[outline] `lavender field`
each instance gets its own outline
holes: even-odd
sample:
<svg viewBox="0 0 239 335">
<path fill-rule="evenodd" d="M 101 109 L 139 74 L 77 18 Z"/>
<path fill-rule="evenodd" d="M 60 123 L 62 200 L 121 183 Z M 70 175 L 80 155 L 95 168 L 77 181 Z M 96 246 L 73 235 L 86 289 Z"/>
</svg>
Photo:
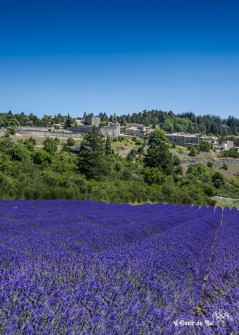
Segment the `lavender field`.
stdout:
<svg viewBox="0 0 239 335">
<path fill-rule="evenodd" d="M 231 210 L 204 206 L 149 204 L 134 206 L 128 204 L 98 203 L 87 201 L 56 200 L 51 201 L 36 200 L 38 201 L 0 201 L 0 334 L 16 335 L 39 334 L 70 335 L 143 334 L 239 334 L 239 212 L 235 207 Z"/>
</svg>

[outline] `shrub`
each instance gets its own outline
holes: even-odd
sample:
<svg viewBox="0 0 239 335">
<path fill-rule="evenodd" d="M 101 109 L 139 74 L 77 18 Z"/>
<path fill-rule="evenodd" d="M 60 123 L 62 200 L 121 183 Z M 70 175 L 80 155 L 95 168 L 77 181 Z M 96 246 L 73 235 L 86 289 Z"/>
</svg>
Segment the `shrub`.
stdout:
<svg viewBox="0 0 239 335">
<path fill-rule="evenodd" d="M 120 143 L 121 142 L 124 141 L 125 137 L 121 135 L 119 135 L 117 139 Z"/>
<path fill-rule="evenodd" d="M 137 153 L 135 149 L 133 149 L 128 153 L 127 158 L 128 161 L 133 160 L 136 156 Z"/>
<path fill-rule="evenodd" d="M 225 163 L 222 165 L 222 169 L 227 170 L 228 170 L 229 166 L 227 163 Z"/>
<path fill-rule="evenodd" d="M 217 193 L 213 187 L 209 185 L 207 185 L 204 187 L 204 191 L 207 196 L 215 196 Z"/>
<path fill-rule="evenodd" d="M 75 139 L 71 137 L 70 136 L 67 140 L 67 146 L 74 146 L 76 143 Z"/>
<path fill-rule="evenodd" d="M 226 157 L 239 158 L 239 152 L 236 150 L 225 150 L 221 152 L 220 157 Z"/>
<path fill-rule="evenodd" d="M 189 152 L 190 151 L 189 155 L 192 156 L 196 156 L 197 153 L 198 155 L 198 150 L 194 147 L 196 146 L 190 145 L 188 147 Z"/>
<path fill-rule="evenodd" d="M 181 175 L 183 175 L 183 170 L 181 166 L 179 164 L 175 169 L 175 173 Z"/>
<path fill-rule="evenodd" d="M 47 152 L 52 155 L 53 154 L 56 152 L 59 144 L 59 139 L 57 138 L 53 138 L 55 139 L 48 137 L 46 137 L 45 141 L 43 143 L 44 147 L 42 148 Z"/>
<path fill-rule="evenodd" d="M 221 188 L 224 184 L 225 183 L 224 180 L 224 176 L 219 172 L 217 172 L 213 174 L 212 179 L 213 185 L 217 188 Z"/>
<path fill-rule="evenodd" d="M 148 167 L 144 169 L 144 178 L 145 182 L 149 184 L 149 185 L 156 184 L 162 184 L 166 181 L 166 177 L 164 173 L 162 173 L 159 169 L 155 168 L 152 168 Z"/>
<path fill-rule="evenodd" d="M 213 162 L 209 161 L 208 160 L 207 165 L 210 169 L 211 168 L 213 167 Z"/>
<path fill-rule="evenodd" d="M 15 127 L 11 127 L 9 131 L 11 135 L 15 135 L 16 133 L 16 128 Z"/>
<path fill-rule="evenodd" d="M 32 151 L 33 151 L 36 144 L 36 140 L 32 137 L 31 137 L 27 139 L 25 139 L 23 143 L 27 150 Z"/>
<path fill-rule="evenodd" d="M 176 155 L 174 155 L 173 158 L 173 162 L 174 166 L 177 166 L 181 164 L 181 162 L 180 158 Z"/>
<path fill-rule="evenodd" d="M 209 151 L 213 149 L 213 147 L 212 143 L 205 141 L 204 141 L 200 143 L 200 150 L 206 152 L 211 152 Z"/>
<path fill-rule="evenodd" d="M 37 151 L 36 151 L 33 157 L 34 163 L 37 164 L 42 164 L 43 166 L 47 166 L 52 163 L 52 159 L 51 155 L 47 152 L 43 150 L 39 150 Z"/>
</svg>

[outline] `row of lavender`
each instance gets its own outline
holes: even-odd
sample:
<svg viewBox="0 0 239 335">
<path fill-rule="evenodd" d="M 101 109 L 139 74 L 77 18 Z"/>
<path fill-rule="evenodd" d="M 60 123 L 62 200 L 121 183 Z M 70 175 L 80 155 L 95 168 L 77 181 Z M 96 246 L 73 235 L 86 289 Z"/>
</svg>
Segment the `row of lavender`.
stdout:
<svg viewBox="0 0 239 335">
<path fill-rule="evenodd" d="M 223 221 L 220 227 L 216 241 L 216 245 L 212 255 L 212 263 L 209 274 L 202 297 L 202 314 L 206 319 L 213 316 L 212 325 L 212 329 L 213 333 L 222 335 L 227 334 L 235 335 L 239 333 L 239 211 L 234 208 L 230 212 L 229 208 L 225 208 Z"/>
<path fill-rule="evenodd" d="M 214 279 L 210 275 L 214 268 L 215 261 L 221 256 L 216 256 L 217 246 L 212 263 L 208 280 L 203 291 L 204 279 L 210 263 L 213 244 L 217 235 L 218 240 L 225 235 L 220 226 L 222 213 L 220 208 L 204 207 L 163 204 L 138 206 L 72 201 L 5 201 L 0 203 L 0 333 L 5 334 L 173 334 L 200 333 L 202 327 L 178 326 L 176 320 L 196 320 L 195 311 L 201 302 L 203 293 L 205 300 L 202 318 L 215 311 L 215 302 L 210 300 L 207 295 L 211 296 L 214 289 Z M 237 221 L 237 213 L 234 209 L 234 214 L 227 213 L 229 223 L 231 215 Z M 212 327 L 204 327 L 204 334 L 210 333 Z"/>
</svg>

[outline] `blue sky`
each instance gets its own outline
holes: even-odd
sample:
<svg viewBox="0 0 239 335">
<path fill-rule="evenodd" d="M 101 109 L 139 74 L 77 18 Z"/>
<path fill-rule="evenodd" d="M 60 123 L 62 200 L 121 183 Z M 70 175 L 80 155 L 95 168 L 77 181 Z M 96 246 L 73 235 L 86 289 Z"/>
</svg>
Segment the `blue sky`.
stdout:
<svg viewBox="0 0 239 335">
<path fill-rule="evenodd" d="M 122 114 L 154 109 L 172 110 L 176 113 L 191 111 L 197 114 L 214 114 L 225 118 L 230 115 L 239 116 L 239 101 L 238 97 L 239 81 L 239 5 L 236 1 L 204 0 L 154 0 L 140 1 L 110 0 L 106 1 L 88 0 L 80 1 L 66 0 L 0 0 L 0 112 L 11 110 L 16 113 L 24 112 L 28 114 L 32 112 L 41 117 L 45 114 L 70 113 L 73 117 L 82 116 L 84 112 L 97 114 L 101 112 Z"/>
</svg>

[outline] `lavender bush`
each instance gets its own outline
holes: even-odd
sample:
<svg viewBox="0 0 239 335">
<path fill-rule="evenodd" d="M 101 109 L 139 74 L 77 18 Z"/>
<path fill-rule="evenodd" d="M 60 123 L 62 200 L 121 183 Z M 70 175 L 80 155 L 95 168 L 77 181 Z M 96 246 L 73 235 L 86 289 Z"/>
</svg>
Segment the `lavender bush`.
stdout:
<svg viewBox="0 0 239 335">
<path fill-rule="evenodd" d="M 213 334 L 228 329 L 234 331 L 237 324 L 238 307 L 237 302 L 237 238 L 238 212 L 234 208 L 232 213 L 227 209 L 221 226 L 222 209 L 203 206 L 151 204 L 137 206 L 67 200 L 41 201 L 0 201 L 0 334 L 66 334 L 99 334 Z M 205 326 L 204 319 L 213 319 L 212 312 L 221 310 L 228 311 L 234 316 L 234 321 L 221 326 Z M 202 325 L 181 325 L 179 320 L 187 322 L 202 322 Z M 226 279 L 222 282 L 220 278 L 227 272 Z M 231 310 L 228 303 L 232 303 Z"/>
</svg>

